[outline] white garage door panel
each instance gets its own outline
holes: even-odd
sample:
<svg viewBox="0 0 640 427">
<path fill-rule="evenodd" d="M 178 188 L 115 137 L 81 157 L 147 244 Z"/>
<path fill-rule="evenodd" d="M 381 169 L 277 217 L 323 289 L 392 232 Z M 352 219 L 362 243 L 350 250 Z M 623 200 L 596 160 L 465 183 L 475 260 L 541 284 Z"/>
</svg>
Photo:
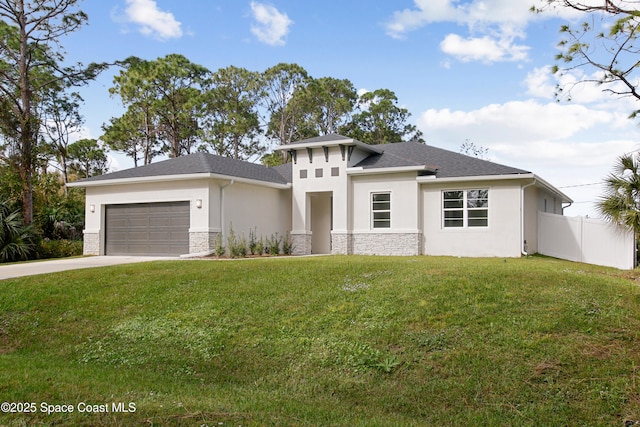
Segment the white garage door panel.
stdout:
<svg viewBox="0 0 640 427">
<path fill-rule="evenodd" d="M 127 204 L 123 205 L 107 205 L 106 210 L 105 228 L 106 242 L 105 254 L 110 255 L 181 255 L 189 252 L 189 239 L 188 230 L 190 225 L 189 202 L 167 202 L 162 203 Z"/>
</svg>

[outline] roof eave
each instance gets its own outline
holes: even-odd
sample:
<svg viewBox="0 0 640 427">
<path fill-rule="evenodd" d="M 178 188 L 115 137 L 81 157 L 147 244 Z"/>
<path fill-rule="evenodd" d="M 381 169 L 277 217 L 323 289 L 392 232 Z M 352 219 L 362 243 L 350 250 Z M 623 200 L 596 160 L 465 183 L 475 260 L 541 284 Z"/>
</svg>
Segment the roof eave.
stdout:
<svg viewBox="0 0 640 427">
<path fill-rule="evenodd" d="M 359 175 L 382 174 L 392 173 L 413 172 L 427 171 L 436 172 L 423 165 L 414 165 L 410 166 L 390 167 L 374 168 L 376 167 L 371 168 L 355 167 L 347 168 L 346 171 L 348 175 Z"/>
<path fill-rule="evenodd" d="M 108 179 L 92 181 L 80 181 L 66 184 L 69 187 L 85 188 L 92 187 L 101 187 L 125 184 L 138 184 L 182 181 L 202 179 L 214 179 L 231 180 L 238 182 L 278 189 L 287 189 L 291 188 L 291 183 L 284 184 L 273 182 L 212 173 L 197 173 L 195 174 L 183 174 L 125 178 Z"/>
<path fill-rule="evenodd" d="M 542 186 L 551 192 L 555 194 L 561 198 L 563 203 L 574 203 L 573 199 L 572 199 L 564 193 L 537 175 L 534 175 L 534 179 Z"/>
<path fill-rule="evenodd" d="M 434 176 L 421 176 L 416 178 L 419 183 L 424 184 L 432 184 L 453 183 L 475 181 L 493 181 L 516 180 L 530 180 L 537 185 L 544 188 L 559 197 L 563 203 L 573 203 L 573 200 L 568 196 L 546 181 L 533 173 L 514 174 L 491 175 L 473 176 L 450 177 L 442 178 L 438 178 Z"/>
<path fill-rule="evenodd" d="M 384 153 L 383 150 L 362 142 L 351 138 L 352 139 L 342 139 L 322 141 L 318 141 L 303 143 L 296 143 L 276 146 L 276 150 L 283 150 L 285 151 L 298 149 L 323 147 L 338 146 L 342 145 L 347 146 L 356 146 L 366 151 L 378 154 Z"/>
</svg>

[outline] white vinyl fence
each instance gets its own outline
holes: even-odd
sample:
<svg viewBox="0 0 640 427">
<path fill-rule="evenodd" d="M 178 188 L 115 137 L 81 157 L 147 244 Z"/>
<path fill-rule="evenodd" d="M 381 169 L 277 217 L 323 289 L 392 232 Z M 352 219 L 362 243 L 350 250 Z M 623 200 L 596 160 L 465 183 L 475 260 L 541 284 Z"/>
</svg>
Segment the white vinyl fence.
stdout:
<svg viewBox="0 0 640 427">
<path fill-rule="evenodd" d="M 623 269 L 633 269 L 635 265 L 635 240 L 633 232 L 615 226 L 600 220 L 580 217 L 571 217 L 539 212 L 538 223 L 538 252 L 541 254 L 568 260 Z"/>
</svg>

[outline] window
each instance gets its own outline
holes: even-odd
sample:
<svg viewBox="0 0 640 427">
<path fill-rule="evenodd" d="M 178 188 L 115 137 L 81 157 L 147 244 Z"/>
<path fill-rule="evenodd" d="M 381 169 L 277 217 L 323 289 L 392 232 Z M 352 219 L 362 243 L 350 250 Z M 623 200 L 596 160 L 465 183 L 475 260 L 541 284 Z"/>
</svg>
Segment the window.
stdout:
<svg viewBox="0 0 640 427">
<path fill-rule="evenodd" d="M 319 168 L 315 169 L 315 177 L 317 178 L 319 178 L 323 177 L 323 170 L 322 168 Z"/>
<path fill-rule="evenodd" d="M 372 193 L 372 228 L 390 228 L 391 224 L 390 220 L 391 212 L 391 193 Z"/>
<path fill-rule="evenodd" d="M 331 176 L 339 176 L 339 167 L 332 167 L 331 170 Z"/>
<path fill-rule="evenodd" d="M 488 189 L 478 189 L 474 190 L 443 191 L 443 222 L 445 228 L 460 227 L 488 227 Z"/>
<path fill-rule="evenodd" d="M 307 170 L 305 169 L 301 169 L 300 172 L 300 178 L 302 179 L 306 179 L 307 177 Z"/>
</svg>

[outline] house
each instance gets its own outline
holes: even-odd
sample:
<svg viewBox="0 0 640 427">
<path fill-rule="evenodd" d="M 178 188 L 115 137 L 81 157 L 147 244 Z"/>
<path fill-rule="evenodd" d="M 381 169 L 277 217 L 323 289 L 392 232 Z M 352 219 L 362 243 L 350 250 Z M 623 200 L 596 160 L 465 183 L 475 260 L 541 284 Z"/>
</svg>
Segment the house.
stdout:
<svg viewBox="0 0 640 427">
<path fill-rule="evenodd" d="M 289 233 L 296 254 L 338 254 L 433 255 L 511 257 L 537 252 L 538 211 L 562 215 L 564 204 L 572 202 L 570 198 L 532 172 L 498 164 L 416 142 L 405 142 L 373 146 L 336 134 L 308 139 L 280 147 L 291 161 L 285 165 L 273 168 L 203 153 L 198 153 L 87 179 L 69 185 L 86 188 L 85 254 L 114 254 L 177 255 L 207 253 L 214 250 L 217 240 L 233 230 L 248 237 L 250 231 L 266 237 L 276 233 L 282 237 Z"/>
</svg>

